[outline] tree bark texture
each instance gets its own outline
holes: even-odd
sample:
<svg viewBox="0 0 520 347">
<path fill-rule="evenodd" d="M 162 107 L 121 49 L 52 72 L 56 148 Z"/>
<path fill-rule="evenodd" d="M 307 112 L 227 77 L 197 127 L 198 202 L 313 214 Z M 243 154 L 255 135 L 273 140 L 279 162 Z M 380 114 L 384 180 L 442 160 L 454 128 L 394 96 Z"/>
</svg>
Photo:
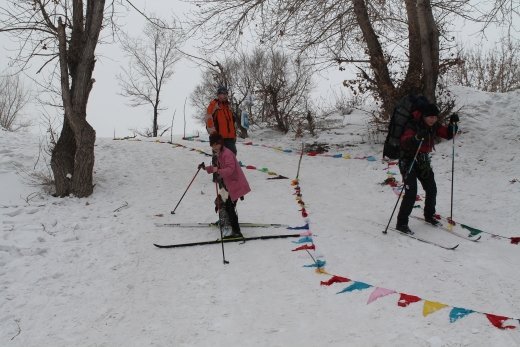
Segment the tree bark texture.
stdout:
<svg viewBox="0 0 520 347">
<path fill-rule="evenodd" d="M 383 50 L 369 18 L 365 0 L 353 0 L 354 6 L 354 10 L 358 24 L 363 34 L 364 39 L 366 43 L 370 59 L 370 65 L 374 72 L 374 76 L 379 95 L 381 96 L 385 113 L 390 115 L 395 106 L 396 95 L 396 91 L 391 79 L 387 62 L 385 58 Z"/>
<path fill-rule="evenodd" d="M 92 75 L 95 63 L 95 58 L 94 54 L 102 24 L 105 0 L 91 0 L 87 2 L 86 17 L 83 13 L 83 0 L 73 0 L 73 6 L 72 31 L 69 39 L 66 33 L 66 25 L 60 18 L 56 28 L 59 44 L 59 60 L 61 80 L 61 90 L 65 116 L 63 128 L 55 149 L 52 154 L 51 163 L 56 185 L 56 195 L 62 197 L 71 194 L 78 197 L 85 197 L 91 195 L 93 191 L 93 177 L 95 132 L 86 119 L 86 111 L 88 100 L 93 83 Z"/>
</svg>

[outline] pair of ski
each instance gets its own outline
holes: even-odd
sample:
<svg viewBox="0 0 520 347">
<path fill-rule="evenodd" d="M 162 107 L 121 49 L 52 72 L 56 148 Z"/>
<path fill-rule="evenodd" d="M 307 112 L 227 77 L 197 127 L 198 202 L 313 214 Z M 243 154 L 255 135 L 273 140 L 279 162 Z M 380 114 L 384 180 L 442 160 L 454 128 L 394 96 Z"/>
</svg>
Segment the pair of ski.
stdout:
<svg viewBox="0 0 520 347">
<path fill-rule="evenodd" d="M 400 234 L 414 239 L 421 242 L 425 243 L 442 248 L 448 250 L 454 250 L 458 248 L 459 244 L 453 245 L 455 246 L 450 246 L 443 244 L 427 239 L 417 236 L 414 234 L 410 234 L 402 232 L 394 228 L 390 227 L 388 228 L 395 232 Z M 469 237 L 452 231 L 450 228 L 439 222 L 438 226 L 434 226 L 426 222 L 423 218 L 416 216 L 409 216 L 422 221 L 432 227 L 446 232 L 452 235 L 469 241 L 476 242 L 480 240 L 481 236 L 475 237 Z"/>
<path fill-rule="evenodd" d="M 242 243 L 248 241 L 255 240 L 278 239 L 296 237 L 300 237 L 300 234 L 277 234 L 275 235 L 264 235 L 248 237 L 231 237 L 213 240 L 188 243 L 176 244 L 162 245 L 153 243 L 155 247 L 162 248 L 177 248 L 194 246 L 205 245 L 234 242 L 240 242 Z M 218 223 L 156 223 L 156 226 L 165 227 L 180 227 L 189 228 L 212 227 L 218 227 Z M 287 227 L 287 225 L 272 223 L 240 223 L 240 226 L 244 228 L 276 228 Z"/>
</svg>

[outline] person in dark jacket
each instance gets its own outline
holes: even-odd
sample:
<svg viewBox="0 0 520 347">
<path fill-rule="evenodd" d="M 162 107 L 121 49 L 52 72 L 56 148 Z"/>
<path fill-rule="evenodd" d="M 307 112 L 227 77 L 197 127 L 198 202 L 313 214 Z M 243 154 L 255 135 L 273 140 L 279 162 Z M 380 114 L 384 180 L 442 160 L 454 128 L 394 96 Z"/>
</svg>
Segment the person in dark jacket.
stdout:
<svg viewBox="0 0 520 347">
<path fill-rule="evenodd" d="M 400 145 L 401 149 L 399 161 L 399 168 L 402 175 L 405 188 L 405 192 L 397 218 L 397 222 L 396 229 L 402 232 L 409 233 L 413 233 L 408 226 L 408 221 L 416 200 L 417 190 L 417 179 L 421 184 L 426 194 L 424 210 L 424 215 L 425 221 L 433 225 L 440 224 L 434 217 L 435 212 L 437 189 L 434 174 L 431 165 L 430 153 L 434 148 L 436 136 L 446 139 L 450 139 L 457 133 L 457 125 L 459 118 L 457 114 L 450 115 L 450 122 L 449 126 L 440 125 L 438 122 L 439 111 L 436 105 L 432 104 L 427 104 L 412 113 L 413 118 L 406 126 L 400 139 Z M 414 159 L 416 152 L 417 156 L 414 163 Z"/>
</svg>

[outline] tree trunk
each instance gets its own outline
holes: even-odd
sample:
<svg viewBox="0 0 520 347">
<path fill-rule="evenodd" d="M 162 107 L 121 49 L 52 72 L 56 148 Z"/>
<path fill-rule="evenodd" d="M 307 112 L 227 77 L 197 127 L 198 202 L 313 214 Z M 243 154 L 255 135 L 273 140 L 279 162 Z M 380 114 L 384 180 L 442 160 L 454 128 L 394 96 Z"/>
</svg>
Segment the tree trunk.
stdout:
<svg viewBox="0 0 520 347">
<path fill-rule="evenodd" d="M 438 30 L 435 24 L 433 17 L 431 5 L 428 0 L 417 0 L 417 15 L 419 24 L 421 48 L 423 67 L 423 92 L 430 102 L 436 103 L 435 93 L 438 76 L 439 62 L 439 45 Z"/>
<path fill-rule="evenodd" d="M 354 11 L 356 15 L 356 19 L 360 27 L 369 52 L 370 62 L 371 67 L 374 71 L 374 75 L 377 91 L 382 100 L 386 118 L 390 117 L 395 106 L 396 95 L 396 91 L 389 74 L 388 65 L 385 59 L 383 50 L 376 34 L 371 24 L 366 5 L 364 0 L 353 0 L 354 7 Z"/>
<path fill-rule="evenodd" d="M 409 43 L 408 52 L 409 64 L 405 78 L 398 91 L 397 100 L 411 93 L 417 94 L 418 93 L 422 93 L 422 62 L 421 41 L 419 33 L 420 32 L 418 15 L 417 14 L 417 0 L 405 0 L 406 9 L 408 21 L 408 31 Z"/>
<path fill-rule="evenodd" d="M 155 103 L 153 107 L 153 137 L 157 137 L 158 133 L 158 103 Z"/>
<path fill-rule="evenodd" d="M 58 39 L 60 75 L 62 100 L 65 114 L 62 131 L 51 159 L 51 167 L 53 171 L 56 187 L 56 195 L 63 197 L 70 194 L 80 197 L 85 197 L 91 195 L 93 191 L 93 178 L 95 131 L 86 120 L 86 109 L 90 92 L 94 82 L 92 78 L 95 62 L 94 52 L 97 45 L 102 22 L 105 0 L 90 0 L 87 4 L 87 17 L 83 17 L 83 1 L 75 0 L 73 5 L 72 33 L 69 41 L 67 41 L 66 28 L 70 23 L 64 23 L 60 17 L 56 28 Z"/>
<path fill-rule="evenodd" d="M 66 118 L 65 118 L 62 130 L 59 138 L 52 152 L 51 161 L 51 168 L 53 172 L 55 183 L 55 195 L 61 197 L 68 196 L 72 191 L 72 183 L 71 179 L 74 172 L 74 154 L 76 150 L 76 147 L 74 139 L 74 135 Z"/>
</svg>

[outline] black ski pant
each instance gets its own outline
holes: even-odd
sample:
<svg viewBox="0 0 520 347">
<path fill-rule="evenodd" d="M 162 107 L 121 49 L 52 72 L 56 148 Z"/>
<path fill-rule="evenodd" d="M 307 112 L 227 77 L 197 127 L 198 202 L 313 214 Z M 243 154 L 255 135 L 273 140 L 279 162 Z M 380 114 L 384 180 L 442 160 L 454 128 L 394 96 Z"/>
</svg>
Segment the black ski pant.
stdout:
<svg viewBox="0 0 520 347">
<path fill-rule="evenodd" d="M 238 217 L 235 209 L 237 201 L 233 202 L 232 202 L 229 196 L 224 205 L 231 226 L 232 228 L 233 233 L 240 233 L 240 228 L 238 220 Z"/>
<path fill-rule="evenodd" d="M 399 160 L 399 167 L 401 174 L 404 178 L 405 191 L 397 218 L 397 225 L 408 225 L 409 217 L 415 204 L 417 192 L 417 180 L 419 180 L 425 192 L 426 196 L 424 210 L 424 217 L 427 218 L 433 217 L 435 212 L 437 189 L 433 171 L 430 165 L 429 159 L 425 161 L 420 160 L 415 162 L 411 171 L 408 172 L 413 161 L 411 160 Z"/>
</svg>

